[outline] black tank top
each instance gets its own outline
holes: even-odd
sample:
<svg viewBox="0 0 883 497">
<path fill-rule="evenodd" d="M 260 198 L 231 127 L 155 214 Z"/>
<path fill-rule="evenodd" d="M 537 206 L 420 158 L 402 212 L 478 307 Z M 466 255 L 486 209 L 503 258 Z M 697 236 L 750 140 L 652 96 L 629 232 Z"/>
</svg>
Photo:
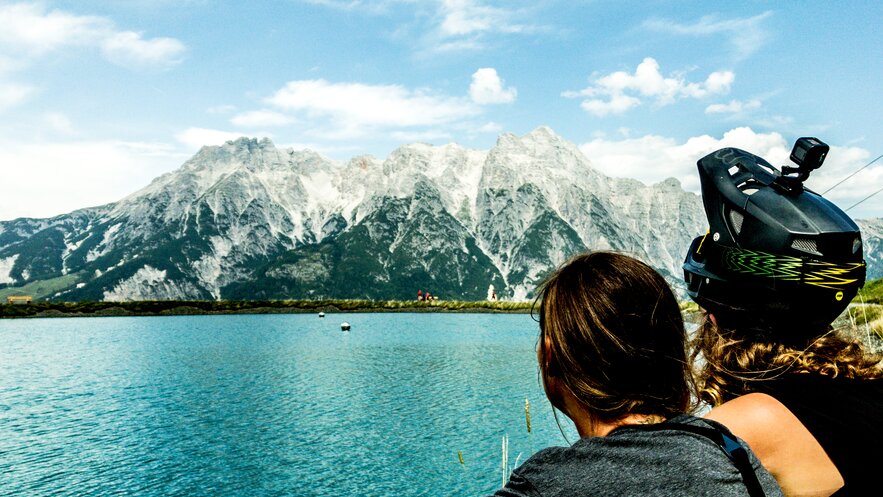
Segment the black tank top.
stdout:
<svg viewBox="0 0 883 497">
<path fill-rule="evenodd" d="M 883 446 L 883 379 L 873 380 L 860 380 L 828 377 L 811 374 L 789 374 L 775 380 L 757 382 L 757 391 L 769 394 L 788 408 L 814 436 L 837 468 L 846 483 L 834 496 L 868 496 L 883 495 L 883 480 L 881 476 L 880 451 Z"/>
</svg>

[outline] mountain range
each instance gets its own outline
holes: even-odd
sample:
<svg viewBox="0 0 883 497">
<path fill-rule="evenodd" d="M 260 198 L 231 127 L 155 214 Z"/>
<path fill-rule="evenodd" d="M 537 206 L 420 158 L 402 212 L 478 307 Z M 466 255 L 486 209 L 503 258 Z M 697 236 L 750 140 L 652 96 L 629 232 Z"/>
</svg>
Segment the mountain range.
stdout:
<svg viewBox="0 0 883 497">
<path fill-rule="evenodd" d="M 472 150 L 453 144 L 439 146 L 413 144 L 400 147 L 383 160 L 361 155 L 343 164 L 308 150 L 279 149 L 268 139 L 243 138 L 202 149 L 178 169 L 155 179 L 146 187 L 117 202 L 46 219 L 23 218 L 0 223 L 0 292 L 24 293 L 53 300 L 242 299 L 352 298 L 369 299 L 413 299 L 419 289 L 446 299 L 484 300 L 491 284 L 502 299 L 528 299 L 545 274 L 574 254 L 589 249 L 610 249 L 628 252 L 656 267 L 674 286 L 681 288 L 681 263 L 690 240 L 707 229 L 701 199 L 671 178 L 649 186 L 632 179 L 611 178 L 599 172 L 575 145 L 543 126 L 522 137 L 503 133 L 490 151 Z M 883 218 L 861 221 L 870 278 L 883 276 Z"/>
</svg>

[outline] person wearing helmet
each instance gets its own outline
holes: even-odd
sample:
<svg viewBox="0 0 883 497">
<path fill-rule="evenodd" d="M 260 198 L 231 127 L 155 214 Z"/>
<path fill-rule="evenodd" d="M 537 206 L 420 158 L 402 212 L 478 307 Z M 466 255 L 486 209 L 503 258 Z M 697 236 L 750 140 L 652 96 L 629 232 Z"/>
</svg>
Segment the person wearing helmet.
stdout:
<svg viewBox="0 0 883 497">
<path fill-rule="evenodd" d="M 700 365 L 697 380 L 701 399 L 716 407 L 707 416 L 721 422 L 748 443 L 788 495 L 879 495 L 881 491 L 876 469 L 876 451 L 883 441 L 883 382 L 879 356 L 867 352 L 859 340 L 832 329 L 832 323 L 844 310 L 866 281 L 860 229 L 840 208 L 802 185 L 811 171 L 821 165 L 829 147 L 813 137 L 799 139 L 790 157 L 799 167 L 784 167 L 782 173 L 762 158 L 736 148 L 720 149 L 698 161 L 703 201 L 709 225 L 708 232 L 691 242 L 683 268 L 688 294 L 707 313 L 695 336 L 693 358 Z"/>
<path fill-rule="evenodd" d="M 543 386 L 550 403 L 571 418 L 581 438 L 569 447 L 549 447 L 538 452 L 513 471 L 507 483 L 495 495 L 500 497 L 662 495 L 773 496 L 782 494 L 773 477 L 735 437 L 718 423 L 688 415 L 695 401 L 691 369 L 687 359 L 686 335 L 678 302 L 664 278 L 646 264 L 628 256 L 609 252 L 595 252 L 576 256 L 552 274 L 538 291 L 540 332 L 537 355 Z"/>
</svg>

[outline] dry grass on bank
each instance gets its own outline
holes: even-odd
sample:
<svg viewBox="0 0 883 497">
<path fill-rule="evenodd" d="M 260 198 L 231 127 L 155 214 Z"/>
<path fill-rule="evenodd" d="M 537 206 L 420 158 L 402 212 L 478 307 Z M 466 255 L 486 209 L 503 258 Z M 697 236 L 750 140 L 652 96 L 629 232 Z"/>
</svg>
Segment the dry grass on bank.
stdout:
<svg viewBox="0 0 883 497">
<path fill-rule="evenodd" d="M 457 301 L 439 300 L 435 301 L 357 300 L 275 300 L 271 301 L 144 301 L 122 302 L 37 302 L 27 305 L 0 305 L 0 317 L 12 318 L 21 317 L 126 316 L 228 314 L 310 313 L 315 312 L 468 312 L 525 313 L 530 312 L 532 302 L 486 301 Z"/>
</svg>

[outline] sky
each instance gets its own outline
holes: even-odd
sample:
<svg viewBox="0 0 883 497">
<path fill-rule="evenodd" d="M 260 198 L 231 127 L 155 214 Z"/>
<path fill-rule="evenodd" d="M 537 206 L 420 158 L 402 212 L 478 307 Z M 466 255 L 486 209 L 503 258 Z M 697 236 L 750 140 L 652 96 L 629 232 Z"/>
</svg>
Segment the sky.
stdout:
<svg viewBox="0 0 883 497">
<path fill-rule="evenodd" d="M 542 125 L 579 146 L 596 168 L 611 176 L 632 177 L 650 184 L 675 176 L 686 189 L 699 193 L 696 160 L 720 147 L 737 146 L 783 166 L 797 137 L 815 136 L 832 146 L 827 161 L 806 184 L 821 193 L 883 154 L 883 39 L 880 34 L 883 2 L 763 1 L 727 2 L 560 0 L 289 0 L 240 2 L 200 0 L 0 1 L 0 221 L 21 217 L 47 217 L 118 200 L 147 185 L 155 177 L 178 168 L 203 145 L 216 145 L 241 136 L 268 137 L 279 147 L 309 148 L 340 162 L 365 153 L 382 159 L 400 145 L 419 142 L 491 149 L 502 132 L 523 135 Z M 883 158 L 825 195 L 845 210 L 883 187 Z M 883 217 L 883 192 L 847 211 L 855 218 Z"/>
</svg>

